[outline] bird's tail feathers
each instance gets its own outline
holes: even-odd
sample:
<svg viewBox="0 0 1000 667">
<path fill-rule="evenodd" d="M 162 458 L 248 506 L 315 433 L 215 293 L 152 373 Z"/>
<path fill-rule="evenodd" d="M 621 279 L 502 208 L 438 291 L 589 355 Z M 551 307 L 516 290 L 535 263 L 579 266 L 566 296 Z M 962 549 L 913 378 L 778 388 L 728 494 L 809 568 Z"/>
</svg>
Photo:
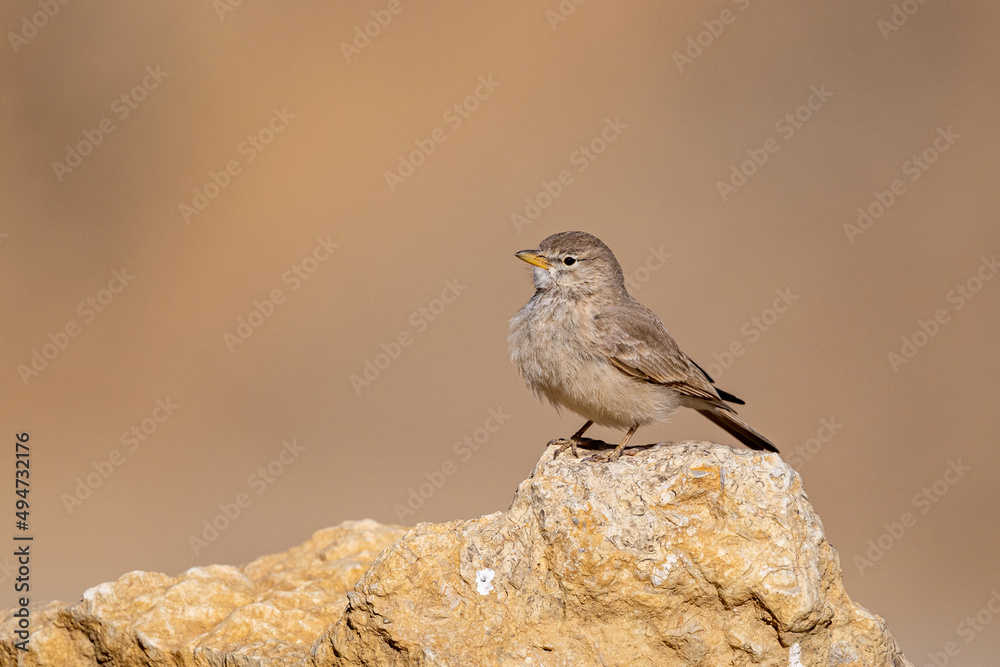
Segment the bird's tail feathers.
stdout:
<svg viewBox="0 0 1000 667">
<path fill-rule="evenodd" d="M 731 412 L 714 408 L 697 408 L 698 412 L 739 440 L 743 444 L 752 449 L 769 451 L 777 453 L 778 449 L 766 438 L 736 416 Z"/>
</svg>

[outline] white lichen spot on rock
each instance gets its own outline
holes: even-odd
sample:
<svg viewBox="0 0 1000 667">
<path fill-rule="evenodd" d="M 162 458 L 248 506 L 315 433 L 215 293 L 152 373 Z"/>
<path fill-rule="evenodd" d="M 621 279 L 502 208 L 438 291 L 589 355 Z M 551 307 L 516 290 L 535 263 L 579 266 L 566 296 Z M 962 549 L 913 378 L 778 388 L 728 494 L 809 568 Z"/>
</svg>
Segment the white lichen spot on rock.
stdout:
<svg viewBox="0 0 1000 667">
<path fill-rule="evenodd" d="M 486 568 L 477 571 L 477 590 L 480 595 L 488 595 L 493 589 L 492 581 L 495 573 L 492 569 Z"/>
<path fill-rule="evenodd" d="M 800 660 L 801 656 L 801 649 L 799 644 L 795 642 L 789 649 L 789 667 L 804 667 Z"/>
</svg>

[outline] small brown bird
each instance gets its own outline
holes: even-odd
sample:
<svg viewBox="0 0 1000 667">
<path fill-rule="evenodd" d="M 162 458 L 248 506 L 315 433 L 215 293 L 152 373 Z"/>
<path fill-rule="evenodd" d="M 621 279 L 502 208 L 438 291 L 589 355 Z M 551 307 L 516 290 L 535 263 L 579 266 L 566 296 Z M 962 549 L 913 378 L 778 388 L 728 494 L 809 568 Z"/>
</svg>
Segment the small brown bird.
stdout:
<svg viewBox="0 0 1000 667">
<path fill-rule="evenodd" d="M 558 408 L 564 406 L 588 420 L 571 438 L 552 441 L 563 446 L 558 453 L 583 443 L 583 433 L 593 424 L 629 430 L 610 456 L 591 458 L 604 461 L 615 461 L 639 426 L 668 419 L 678 406 L 693 408 L 752 449 L 778 452 L 771 442 L 737 417 L 728 403 L 745 404 L 741 399 L 714 387 L 712 378 L 680 349 L 659 318 L 626 291 L 622 269 L 610 249 L 596 237 L 580 231 L 557 233 L 543 240 L 537 249 L 517 252 L 516 257 L 534 266 L 535 294 L 510 321 L 511 354 L 529 388 Z"/>
</svg>

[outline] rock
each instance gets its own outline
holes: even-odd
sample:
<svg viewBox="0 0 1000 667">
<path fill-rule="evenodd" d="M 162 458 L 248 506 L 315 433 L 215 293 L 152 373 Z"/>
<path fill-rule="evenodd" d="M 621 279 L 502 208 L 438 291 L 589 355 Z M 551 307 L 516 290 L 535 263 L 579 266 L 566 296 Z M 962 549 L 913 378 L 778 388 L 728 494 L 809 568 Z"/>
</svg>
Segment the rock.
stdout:
<svg viewBox="0 0 1000 667">
<path fill-rule="evenodd" d="M 15 624 L 10 611 L 0 614 L 0 665 L 72 667 L 123 666 L 207 666 L 294 665 L 303 663 L 313 642 L 343 613 L 347 592 L 383 549 L 405 533 L 404 527 L 382 525 L 372 521 L 352 521 L 315 533 L 310 540 L 284 553 L 263 557 L 243 567 L 216 565 L 193 568 L 175 578 L 159 573 L 131 572 L 112 583 L 106 583 L 86 591 L 80 604 L 67 608 L 56 602 L 32 614 L 28 653 L 15 649 L 11 640 Z"/>
<path fill-rule="evenodd" d="M 684 443 L 632 449 L 616 463 L 602 464 L 544 454 L 530 478 L 520 484 L 509 510 L 466 521 L 419 525 L 411 530 L 357 521 L 318 533 L 306 544 L 240 568 L 224 566 L 195 568 L 177 578 L 138 572 L 88 591 L 82 603 L 69 609 L 50 607 L 36 612 L 26 665 L 300 665 L 307 667 L 438 665 L 754 665 L 800 667 L 817 665 L 911 667 L 880 618 L 851 602 L 843 588 L 839 560 L 803 490 L 800 477 L 777 456 L 706 443 Z M 0 619 L 0 664 L 12 664 L 10 612 Z"/>
<path fill-rule="evenodd" d="M 801 478 L 777 456 L 702 442 L 640 449 L 612 464 L 595 464 L 564 457 L 551 461 L 552 448 L 520 486 L 509 510 L 468 521 L 419 525 L 381 554 L 349 595 L 347 611 L 315 649 L 314 665 L 776 665 L 909 666 L 881 619 L 851 602 L 843 588 L 839 561 L 802 489 Z"/>
</svg>

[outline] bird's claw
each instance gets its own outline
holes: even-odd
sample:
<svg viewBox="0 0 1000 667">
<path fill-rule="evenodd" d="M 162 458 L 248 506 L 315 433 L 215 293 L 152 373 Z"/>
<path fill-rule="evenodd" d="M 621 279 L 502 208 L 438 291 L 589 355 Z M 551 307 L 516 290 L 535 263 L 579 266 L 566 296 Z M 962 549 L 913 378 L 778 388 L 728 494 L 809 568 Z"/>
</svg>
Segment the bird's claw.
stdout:
<svg viewBox="0 0 1000 667">
<path fill-rule="evenodd" d="M 634 448 L 615 448 L 612 452 L 605 454 L 595 454 L 583 460 L 586 462 L 609 463 L 616 461 L 623 456 L 635 456 L 635 455 L 639 449 L 643 449 L 646 447 L 632 447 Z M 634 451 L 629 451 L 631 449 Z"/>
<path fill-rule="evenodd" d="M 554 460 L 567 449 L 570 449 L 575 459 L 579 457 L 577 445 L 582 443 L 581 441 L 571 438 L 559 438 L 553 440 L 548 443 L 548 446 L 553 446 L 558 445 L 559 449 L 554 453 L 553 460 Z"/>
<path fill-rule="evenodd" d="M 595 454 L 585 459 L 585 462 L 608 463 L 616 461 L 621 455 L 621 451 L 615 451 L 608 454 Z"/>
</svg>

